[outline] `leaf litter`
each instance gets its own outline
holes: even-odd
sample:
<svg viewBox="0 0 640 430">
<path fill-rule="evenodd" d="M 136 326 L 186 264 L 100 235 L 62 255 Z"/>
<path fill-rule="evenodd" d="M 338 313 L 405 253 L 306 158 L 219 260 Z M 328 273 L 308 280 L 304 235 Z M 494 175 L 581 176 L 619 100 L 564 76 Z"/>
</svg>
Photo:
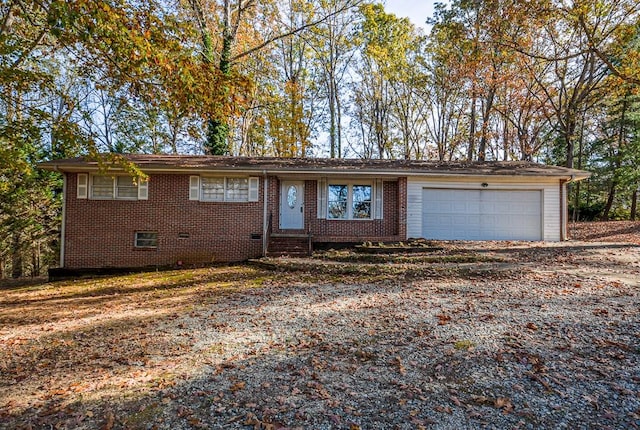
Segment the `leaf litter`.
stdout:
<svg viewBox="0 0 640 430">
<path fill-rule="evenodd" d="M 324 254 L 314 259 L 280 259 L 267 261 L 277 271 L 241 265 L 52 283 L 0 289 L 0 429 L 150 429 L 236 428 L 241 429 L 382 429 L 535 428 L 580 427 L 587 423 L 610 428 L 639 428 L 640 424 L 640 315 L 639 308 L 640 253 L 637 230 L 611 225 L 618 242 L 603 241 L 602 225 L 595 225 L 594 241 L 559 243 L 494 242 L 444 242 L 438 247 L 442 260 L 416 253 L 395 260 L 394 255 L 350 262 L 348 252 L 339 253 L 339 261 L 333 261 Z"/>
</svg>

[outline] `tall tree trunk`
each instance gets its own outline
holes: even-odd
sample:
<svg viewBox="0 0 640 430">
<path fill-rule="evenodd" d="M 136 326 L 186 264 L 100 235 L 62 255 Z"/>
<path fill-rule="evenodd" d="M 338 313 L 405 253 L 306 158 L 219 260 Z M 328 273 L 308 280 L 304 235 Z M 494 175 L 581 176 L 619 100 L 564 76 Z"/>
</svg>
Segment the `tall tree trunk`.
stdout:
<svg viewBox="0 0 640 430">
<path fill-rule="evenodd" d="M 475 149 L 475 140 L 476 138 L 475 134 L 476 132 L 475 128 L 476 124 L 476 98 L 474 93 L 471 100 L 470 124 L 469 137 L 469 144 L 467 154 L 468 161 L 473 161 L 474 157 Z"/>
<path fill-rule="evenodd" d="M 337 158 L 340 158 L 339 151 L 337 151 L 338 144 L 337 143 L 337 114 L 336 110 L 337 106 L 336 99 L 335 88 L 332 74 L 329 74 L 329 81 L 328 85 L 329 93 L 329 103 L 330 125 L 329 129 L 330 147 L 330 158 L 336 158 L 336 152 L 338 152 Z"/>
<path fill-rule="evenodd" d="M 601 218 L 602 221 L 608 221 L 609 219 L 610 212 L 614 201 L 617 189 L 617 185 L 616 181 L 613 181 L 610 186 L 608 196 Z"/>
<path fill-rule="evenodd" d="M 580 220 L 580 197 L 579 199 L 580 193 L 581 183 L 579 182 L 575 184 L 574 191 L 574 198 L 572 216 L 572 222 L 576 222 Z"/>
<path fill-rule="evenodd" d="M 337 157 L 342 159 L 342 146 L 341 142 L 342 142 L 341 138 L 342 134 L 341 135 L 342 130 L 341 125 L 341 104 L 340 99 L 337 90 L 335 96 L 336 107 L 337 137 Z"/>
<path fill-rule="evenodd" d="M 207 140 L 206 149 L 208 154 L 215 155 L 227 155 L 229 152 L 228 140 L 229 132 L 229 127 L 227 122 L 220 118 L 213 118 L 208 120 L 207 125 Z M 226 76 L 230 75 L 231 65 L 231 53 L 234 37 L 230 32 L 225 29 L 222 49 L 219 67 L 221 72 Z"/>
<path fill-rule="evenodd" d="M 631 221 L 635 221 L 636 219 L 637 207 L 638 189 L 635 189 L 632 194 L 631 206 L 630 213 L 630 217 Z"/>
<path fill-rule="evenodd" d="M 503 161 L 508 161 L 509 157 L 510 136 L 509 129 L 509 122 L 508 122 L 505 117 L 504 121 L 503 130 Z"/>
<path fill-rule="evenodd" d="M 31 277 L 35 277 L 39 276 L 40 272 L 40 266 L 39 249 L 39 245 L 35 247 L 34 247 L 31 252 Z"/>
<path fill-rule="evenodd" d="M 485 105 L 482 114 L 481 138 L 478 149 L 478 160 L 484 162 L 486 157 L 486 150 L 488 138 L 488 124 L 490 115 L 492 108 L 496 90 L 492 87 L 489 91 L 487 96 Z"/>
<path fill-rule="evenodd" d="M 613 177 L 605 207 L 603 210 L 602 219 L 605 221 L 609 219 L 609 215 L 614 201 L 618 183 L 615 172 L 620 168 L 621 162 L 621 150 L 625 143 L 624 136 L 626 118 L 627 104 L 627 97 L 625 96 L 622 102 L 622 107 L 620 120 L 618 134 L 618 146 L 614 158 L 614 162 Z"/>
<path fill-rule="evenodd" d="M 574 157 L 575 145 L 574 138 L 576 126 L 576 122 L 571 113 L 570 116 L 567 120 L 567 124 L 564 134 L 566 153 L 566 168 L 574 168 Z"/>
<path fill-rule="evenodd" d="M 582 164 L 584 141 L 584 129 L 586 112 L 583 112 L 581 124 L 579 144 L 577 166 L 578 170 L 582 168 Z M 581 184 L 579 181 L 575 186 L 574 202 L 574 206 L 573 210 L 572 219 L 575 222 L 579 221 L 580 215 L 580 188 Z"/>
<path fill-rule="evenodd" d="M 23 273 L 23 269 L 22 252 L 20 245 L 20 233 L 16 231 L 13 235 L 12 246 L 12 278 L 18 278 L 22 277 Z"/>
<path fill-rule="evenodd" d="M 231 66 L 232 50 L 235 40 L 242 13 L 246 6 L 238 3 L 235 20 L 232 14 L 232 7 L 231 0 L 223 0 L 223 6 L 222 39 L 222 49 L 220 55 L 219 70 L 226 76 L 230 75 Z M 225 155 L 229 153 L 228 137 L 229 133 L 229 126 L 225 118 L 220 117 L 216 118 L 210 118 L 207 122 L 207 138 L 205 144 L 205 150 L 208 154 L 217 155 Z M 201 4 L 195 0 L 191 0 L 190 4 L 196 15 L 200 31 L 203 47 L 203 55 L 205 63 L 213 65 L 214 60 L 212 39 L 207 26 L 205 16 Z"/>
</svg>

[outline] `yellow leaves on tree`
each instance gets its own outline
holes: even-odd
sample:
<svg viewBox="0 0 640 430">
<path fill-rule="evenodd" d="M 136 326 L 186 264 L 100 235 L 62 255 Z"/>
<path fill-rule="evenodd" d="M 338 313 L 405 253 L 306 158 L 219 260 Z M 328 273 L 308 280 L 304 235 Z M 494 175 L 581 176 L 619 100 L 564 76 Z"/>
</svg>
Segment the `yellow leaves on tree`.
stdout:
<svg viewBox="0 0 640 430">
<path fill-rule="evenodd" d="M 268 112 L 269 127 L 270 135 L 273 140 L 274 151 L 277 156 L 288 157 L 304 157 L 310 145 L 311 130 L 309 124 L 309 114 L 305 111 L 302 85 L 296 81 L 290 80 L 285 83 L 283 95 L 277 95 Z"/>
</svg>

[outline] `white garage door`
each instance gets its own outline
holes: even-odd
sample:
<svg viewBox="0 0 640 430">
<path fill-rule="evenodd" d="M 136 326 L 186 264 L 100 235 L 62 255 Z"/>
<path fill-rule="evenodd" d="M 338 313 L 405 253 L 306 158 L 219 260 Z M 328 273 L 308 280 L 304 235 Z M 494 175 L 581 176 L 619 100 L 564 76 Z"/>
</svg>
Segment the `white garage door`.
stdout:
<svg viewBox="0 0 640 430">
<path fill-rule="evenodd" d="M 429 239 L 454 240 L 542 240 L 541 220 L 542 216 L 541 191 L 495 190 L 425 189 L 423 191 L 422 226 L 423 237 Z"/>
</svg>

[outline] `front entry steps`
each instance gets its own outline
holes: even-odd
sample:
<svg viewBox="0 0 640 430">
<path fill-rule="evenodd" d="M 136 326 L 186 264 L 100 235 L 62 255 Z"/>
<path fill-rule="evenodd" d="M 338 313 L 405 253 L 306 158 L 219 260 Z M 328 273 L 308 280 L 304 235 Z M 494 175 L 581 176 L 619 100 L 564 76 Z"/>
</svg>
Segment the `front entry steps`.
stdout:
<svg viewBox="0 0 640 430">
<path fill-rule="evenodd" d="M 311 236 L 304 234 L 272 234 L 269 239 L 267 250 L 267 257 L 274 257 L 287 256 L 298 257 L 306 257 L 311 255 L 312 251 Z"/>
</svg>

